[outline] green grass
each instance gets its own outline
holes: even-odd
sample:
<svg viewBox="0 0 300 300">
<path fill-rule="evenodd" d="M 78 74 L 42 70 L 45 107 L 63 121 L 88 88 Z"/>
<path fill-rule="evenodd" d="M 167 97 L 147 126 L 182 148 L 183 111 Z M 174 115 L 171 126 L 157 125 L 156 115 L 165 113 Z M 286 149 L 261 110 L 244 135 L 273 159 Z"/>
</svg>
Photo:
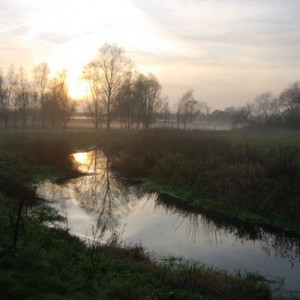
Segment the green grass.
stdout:
<svg viewBox="0 0 300 300">
<path fill-rule="evenodd" d="M 62 178 L 76 175 L 68 155 L 71 151 L 95 144 L 115 149 L 126 149 L 126 144 L 135 136 L 121 131 L 116 131 L 110 134 L 90 132 L 78 137 L 74 132 L 53 132 L 13 133 L 1 133 L 0 170 L 0 291 L 2 299 L 246 299 L 250 295 L 252 299 L 272 299 L 271 290 L 263 280 L 243 275 L 232 276 L 224 272 L 191 262 L 177 264 L 166 262 L 160 264 L 151 262 L 150 257 L 140 245 L 129 248 L 121 248 L 116 242 L 106 245 L 99 245 L 96 239 L 89 247 L 77 238 L 70 235 L 63 218 L 55 211 L 42 205 L 36 206 L 34 190 L 31 185 L 37 179 L 53 173 Z"/>
<path fill-rule="evenodd" d="M 50 131 L 0 132 L 0 149 L 20 157 L 20 165 L 26 161 L 31 167 L 27 177 L 34 176 L 33 180 L 38 180 L 47 177 L 56 178 L 62 174 L 66 177 L 76 176 L 76 172 L 70 168 L 70 162 L 65 161 L 65 156 L 71 151 L 78 151 L 94 145 L 109 149 L 118 150 L 120 154 L 113 167 L 126 177 L 146 178 L 157 186 L 152 186 L 153 190 L 175 193 L 186 200 L 189 205 L 224 212 L 252 222 L 273 224 L 287 229 L 299 231 L 300 207 L 300 135 L 299 131 L 273 130 L 256 132 L 252 130 L 220 132 L 163 130 L 154 130 L 147 132 L 131 131 L 114 129 L 109 132 L 104 130 L 94 131 Z M 40 154 L 34 152 L 38 150 Z"/>
<path fill-rule="evenodd" d="M 299 232 L 300 208 L 300 140 L 298 132 L 285 136 L 278 134 L 264 135 L 264 133 L 242 132 L 202 132 L 196 131 L 180 132 L 173 130 L 155 130 L 150 132 L 136 134 L 125 147 L 125 153 L 114 164 L 114 168 L 126 176 L 130 176 L 149 179 L 148 186 L 157 191 L 166 191 L 177 194 L 189 205 L 223 212 L 254 223 L 267 223 L 294 231 Z"/>
<path fill-rule="evenodd" d="M 160 264 L 153 263 L 140 245 L 130 248 L 122 248 L 117 244 L 99 246 L 96 242 L 89 248 L 77 238 L 70 236 L 67 230 L 56 226 L 50 228 L 43 225 L 50 220 L 53 224 L 57 224 L 57 219 L 62 222 L 63 218 L 54 218 L 55 212 L 43 211 L 42 218 L 40 208 L 33 214 L 26 216 L 23 231 L 19 241 L 17 251 L 10 252 L 10 226 L 7 218 L 8 210 L 1 195 L 0 210 L 0 223 L 1 227 L 0 236 L 1 243 L 0 256 L 0 290 L 2 299 L 240 299 L 251 293 L 253 299 L 272 299 L 269 287 L 263 280 L 258 280 L 245 275 L 233 276 L 221 271 L 216 271 L 208 267 L 191 262 L 187 263 L 174 264 L 167 261 Z"/>
</svg>

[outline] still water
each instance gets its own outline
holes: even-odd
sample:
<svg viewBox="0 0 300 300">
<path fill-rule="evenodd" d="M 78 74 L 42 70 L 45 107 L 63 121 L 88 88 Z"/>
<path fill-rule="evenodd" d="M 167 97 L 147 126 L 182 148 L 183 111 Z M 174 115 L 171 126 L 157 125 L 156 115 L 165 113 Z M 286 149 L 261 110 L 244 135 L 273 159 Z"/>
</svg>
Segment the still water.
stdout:
<svg viewBox="0 0 300 300">
<path fill-rule="evenodd" d="M 129 245 L 141 244 L 158 259 L 167 256 L 179 256 L 185 259 L 192 259 L 200 261 L 205 264 L 233 272 L 238 270 L 258 272 L 277 282 L 284 280 L 283 290 L 300 295 L 300 237 L 255 225 L 251 225 L 218 215 L 210 213 L 196 212 L 174 204 L 174 200 L 170 196 L 151 193 L 146 190 L 139 184 L 126 181 L 109 170 L 110 163 L 113 157 L 105 155 L 101 150 L 80 153 L 74 153 L 73 157 L 79 170 L 85 174 L 78 178 L 69 180 L 62 184 L 57 184 L 50 181 L 43 182 L 38 189 L 39 195 L 47 200 L 63 214 L 67 215 L 70 229 L 72 233 L 86 239 L 91 238 L 95 232 L 99 234 L 103 232 L 103 240 L 108 239 L 114 232 L 119 235 L 124 244 Z"/>
</svg>

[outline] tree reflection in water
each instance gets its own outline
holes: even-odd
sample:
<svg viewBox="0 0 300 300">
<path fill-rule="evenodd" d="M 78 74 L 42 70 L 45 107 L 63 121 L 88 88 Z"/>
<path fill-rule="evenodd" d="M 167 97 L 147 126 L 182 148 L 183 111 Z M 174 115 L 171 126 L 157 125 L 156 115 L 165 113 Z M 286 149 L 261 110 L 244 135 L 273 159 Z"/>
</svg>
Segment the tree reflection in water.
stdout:
<svg viewBox="0 0 300 300">
<path fill-rule="evenodd" d="M 113 173 L 109 171 L 110 164 L 113 157 L 109 155 L 104 155 L 102 151 L 97 150 L 84 153 L 77 154 L 77 168 L 85 175 L 80 177 L 69 180 L 63 184 L 59 185 L 49 181 L 44 182 L 38 189 L 40 196 L 53 202 L 59 205 L 60 210 L 67 211 L 67 201 L 74 201 L 87 213 L 93 215 L 97 214 L 97 222 L 93 225 L 95 232 L 103 234 L 105 231 L 113 235 L 119 226 L 119 221 L 127 215 L 129 211 L 129 202 L 131 205 L 139 198 L 137 193 L 140 193 L 139 189 L 136 190 L 129 185 L 117 178 Z"/>
<path fill-rule="evenodd" d="M 233 234 L 238 242 L 249 241 L 258 242 L 261 248 L 269 257 L 271 253 L 277 257 L 287 258 L 290 261 L 291 267 L 300 262 L 300 240 L 299 236 L 282 230 L 279 230 L 270 226 L 263 226 L 251 224 L 213 212 L 207 212 L 200 210 L 197 211 L 179 203 L 175 198 L 165 194 L 161 194 L 156 197 L 155 205 L 157 208 L 162 207 L 169 213 L 172 214 L 177 215 L 176 223 L 173 228 L 177 229 L 185 223 L 186 227 L 187 236 L 195 242 L 200 235 L 204 235 L 210 244 L 218 245 L 219 241 L 227 235 L 229 234 Z"/>
<path fill-rule="evenodd" d="M 119 180 L 113 173 L 109 171 L 110 164 L 112 157 L 109 155 L 103 155 L 102 151 L 92 151 L 88 157 L 88 161 L 86 163 L 88 171 L 87 175 L 82 177 L 79 179 L 72 180 L 75 198 L 85 210 L 97 213 L 97 222 L 96 226 L 98 230 L 103 231 L 104 229 L 108 230 L 112 233 L 118 228 L 120 219 L 129 213 L 129 203 L 133 200 L 131 196 L 132 192 L 130 186 L 126 185 Z"/>
<path fill-rule="evenodd" d="M 67 206 L 67 201 L 74 201 L 89 214 L 97 216 L 96 226 L 99 232 L 107 231 L 113 234 L 116 230 L 121 231 L 120 225 L 134 208 L 135 204 L 140 201 L 144 201 L 150 203 L 150 207 L 154 207 L 154 211 L 147 213 L 155 215 L 155 210 L 163 210 L 162 216 L 168 214 L 174 217 L 173 229 L 178 230 L 184 225 L 187 239 L 192 239 L 195 244 L 202 237 L 212 245 L 217 245 L 221 244 L 223 240 L 230 237 L 235 239 L 237 244 L 252 241 L 268 255 L 286 258 L 290 261 L 291 266 L 300 262 L 300 238 L 298 236 L 266 226 L 252 225 L 221 214 L 211 212 L 197 211 L 191 209 L 181 204 L 172 197 L 165 195 L 157 195 L 155 198 L 153 193 L 146 192 L 140 185 L 133 185 L 117 177 L 108 169 L 115 156 L 105 154 L 101 151 L 91 151 L 79 156 L 81 161 L 78 164 L 78 169 L 86 173 L 85 176 L 70 180 L 63 185 L 58 185 L 48 182 L 43 183 L 40 187 L 40 193 L 42 197 L 59 202 L 62 209 Z"/>
</svg>

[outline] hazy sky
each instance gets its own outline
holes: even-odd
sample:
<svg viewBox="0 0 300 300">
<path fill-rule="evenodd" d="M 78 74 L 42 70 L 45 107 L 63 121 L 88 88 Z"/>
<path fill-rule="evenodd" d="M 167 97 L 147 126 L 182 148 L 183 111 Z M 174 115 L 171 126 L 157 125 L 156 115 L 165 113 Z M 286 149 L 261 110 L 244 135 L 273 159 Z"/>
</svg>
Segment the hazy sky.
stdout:
<svg viewBox="0 0 300 300">
<path fill-rule="evenodd" d="M 31 69 L 33 65 L 46 60 L 53 71 L 65 68 L 69 70 L 69 82 L 72 95 L 79 95 L 84 88 L 78 85 L 82 66 L 95 56 L 99 47 L 106 42 L 115 43 L 122 47 L 134 62 L 137 69 L 143 72 L 153 72 L 159 79 L 163 87 L 163 94 L 169 96 L 170 100 L 175 102 L 187 89 L 192 88 L 199 100 L 206 101 L 212 108 L 224 108 L 230 105 L 238 106 L 253 100 L 256 95 L 265 91 L 272 91 L 275 95 L 291 83 L 300 79 L 300 0 L 141 0 L 0 0 L 0 68 L 4 69 L 11 64 Z"/>
</svg>

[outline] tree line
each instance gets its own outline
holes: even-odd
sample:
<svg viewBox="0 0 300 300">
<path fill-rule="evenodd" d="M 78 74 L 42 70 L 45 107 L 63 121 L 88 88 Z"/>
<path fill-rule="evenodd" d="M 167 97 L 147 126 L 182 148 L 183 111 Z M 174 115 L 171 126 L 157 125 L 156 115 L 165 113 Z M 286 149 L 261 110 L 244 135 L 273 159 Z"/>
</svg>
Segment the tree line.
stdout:
<svg viewBox="0 0 300 300">
<path fill-rule="evenodd" d="M 86 116 L 91 119 L 96 130 L 101 127 L 111 128 L 112 121 L 118 121 L 120 126 L 129 130 L 133 128 L 143 128 L 148 129 L 154 126 L 169 127 L 187 129 L 195 120 L 200 123 L 231 124 L 235 127 L 254 126 L 279 126 L 300 127 L 300 82 L 293 83 L 276 97 L 270 92 L 265 92 L 258 95 L 254 101 L 241 107 L 228 107 L 223 110 L 212 110 L 207 103 L 195 98 L 193 90 L 187 90 L 171 107 L 167 96 L 162 96 L 162 86 L 154 74 L 145 75 L 136 71 L 133 62 L 126 55 L 123 49 L 114 44 L 104 44 L 98 51 L 97 56 L 84 66 L 81 79 L 87 83 L 86 95 L 82 101 Z M 22 66 L 17 70 L 12 64 L 6 73 L 0 70 L 0 114 L 3 128 L 65 128 L 76 110 L 75 102 L 70 96 L 67 81 L 67 70 L 62 70 L 51 78 L 49 68 L 46 62 L 34 66 L 29 74 Z"/>
<path fill-rule="evenodd" d="M 208 105 L 204 102 L 195 99 L 192 89 L 185 92 L 176 104 L 176 113 L 171 111 L 167 95 L 164 98 L 161 94 L 162 88 L 157 78 L 152 74 L 145 75 L 134 70 L 132 61 L 125 54 L 123 50 L 115 45 L 106 44 L 99 49 L 97 57 L 84 67 L 83 75 L 83 79 L 88 83 L 89 91 L 86 98 L 87 110 L 94 123 L 96 130 L 105 123 L 106 128 L 110 130 L 111 120 L 116 119 L 120 122 L 121 126 L 129 130 L 132 128 L 143 128 L 147 129 L 151 128 L 157 119 L 162 120 L 164 127 L 170 126 L 170 122 L 176 120 L 177 128 L 182 127 L 185 129 L 187 124 L 193 121 L 201 112 L 209 110 Z"/>
<path fill-rule="evenodd" d="M 113 120 L 117 120 L 121 126 L 129 130 L 133 128 L 151 128 L 157 119 L 163 120 L 163 126 L 169 126 L 169 122 L 176 120 L 178 129 L 181 125 L 184 129 L 188 123 L 193 121 L 206 104 L 195 99 L 192 90 L 188 90 L 178 101 L 176 111 L 172 113 L 169 105 L 168 98 L 162 96 L 162 87 L 155 75 L 151 74 L 146 75 L 138 72 L 134 69 L 132 61 L 126 56 L 123 49 L 113 44 L 104 44 L 99 50 L 96 57 L 83 67 L 82 78 L 88 85 L 86 96 L 83 100 L 86 115 L 92 120 L 95 129 L 105 126 L 109 130 Z M 6 73 L 0 70 L 0 115 L 4 128 L 66 128 L 68 122 L 76 110 L 75 101 L 70 97 L 67 82 L 67 70 L 59 71 L 54 77 L 50 77 L 50 71 L 47 62 L 36 65 L 29 73 L 22 66 L 17 70 L 12 64 Z"/>
<path fill-rule="evenodd" d="M 35 66 L 31 71 L 31 77 L 22 66 L 17 70 L 12 64 L 6 73 L 0 70 L 0 114 L 4 128 L 12 127 L 17 128 L 21 127 L 22 129 L 39 127 L 42 128 L 49 127 L 54 128 L 59 126 L 65 128 L 67 123 L 75 109 L 75 106 L 69 95 L 68 87 L 66 82 L 67 76 L 66 70 L 61 71 L 51 78 L 49 77 L 50 71 L 47 63 L 42 63 Z"/>
<path fill-rule="evenodd" d="M 281 127 L 300 128 L 300 81 L 296 81 L 283 90 L 278 96 L 274 96 L 271 92 L 264 92 L 258 95 L 253 102 L 247 104 L 234 110 L 232 116 L 232 122 L 234 126 L 250 126 Z"/>
</svg>

